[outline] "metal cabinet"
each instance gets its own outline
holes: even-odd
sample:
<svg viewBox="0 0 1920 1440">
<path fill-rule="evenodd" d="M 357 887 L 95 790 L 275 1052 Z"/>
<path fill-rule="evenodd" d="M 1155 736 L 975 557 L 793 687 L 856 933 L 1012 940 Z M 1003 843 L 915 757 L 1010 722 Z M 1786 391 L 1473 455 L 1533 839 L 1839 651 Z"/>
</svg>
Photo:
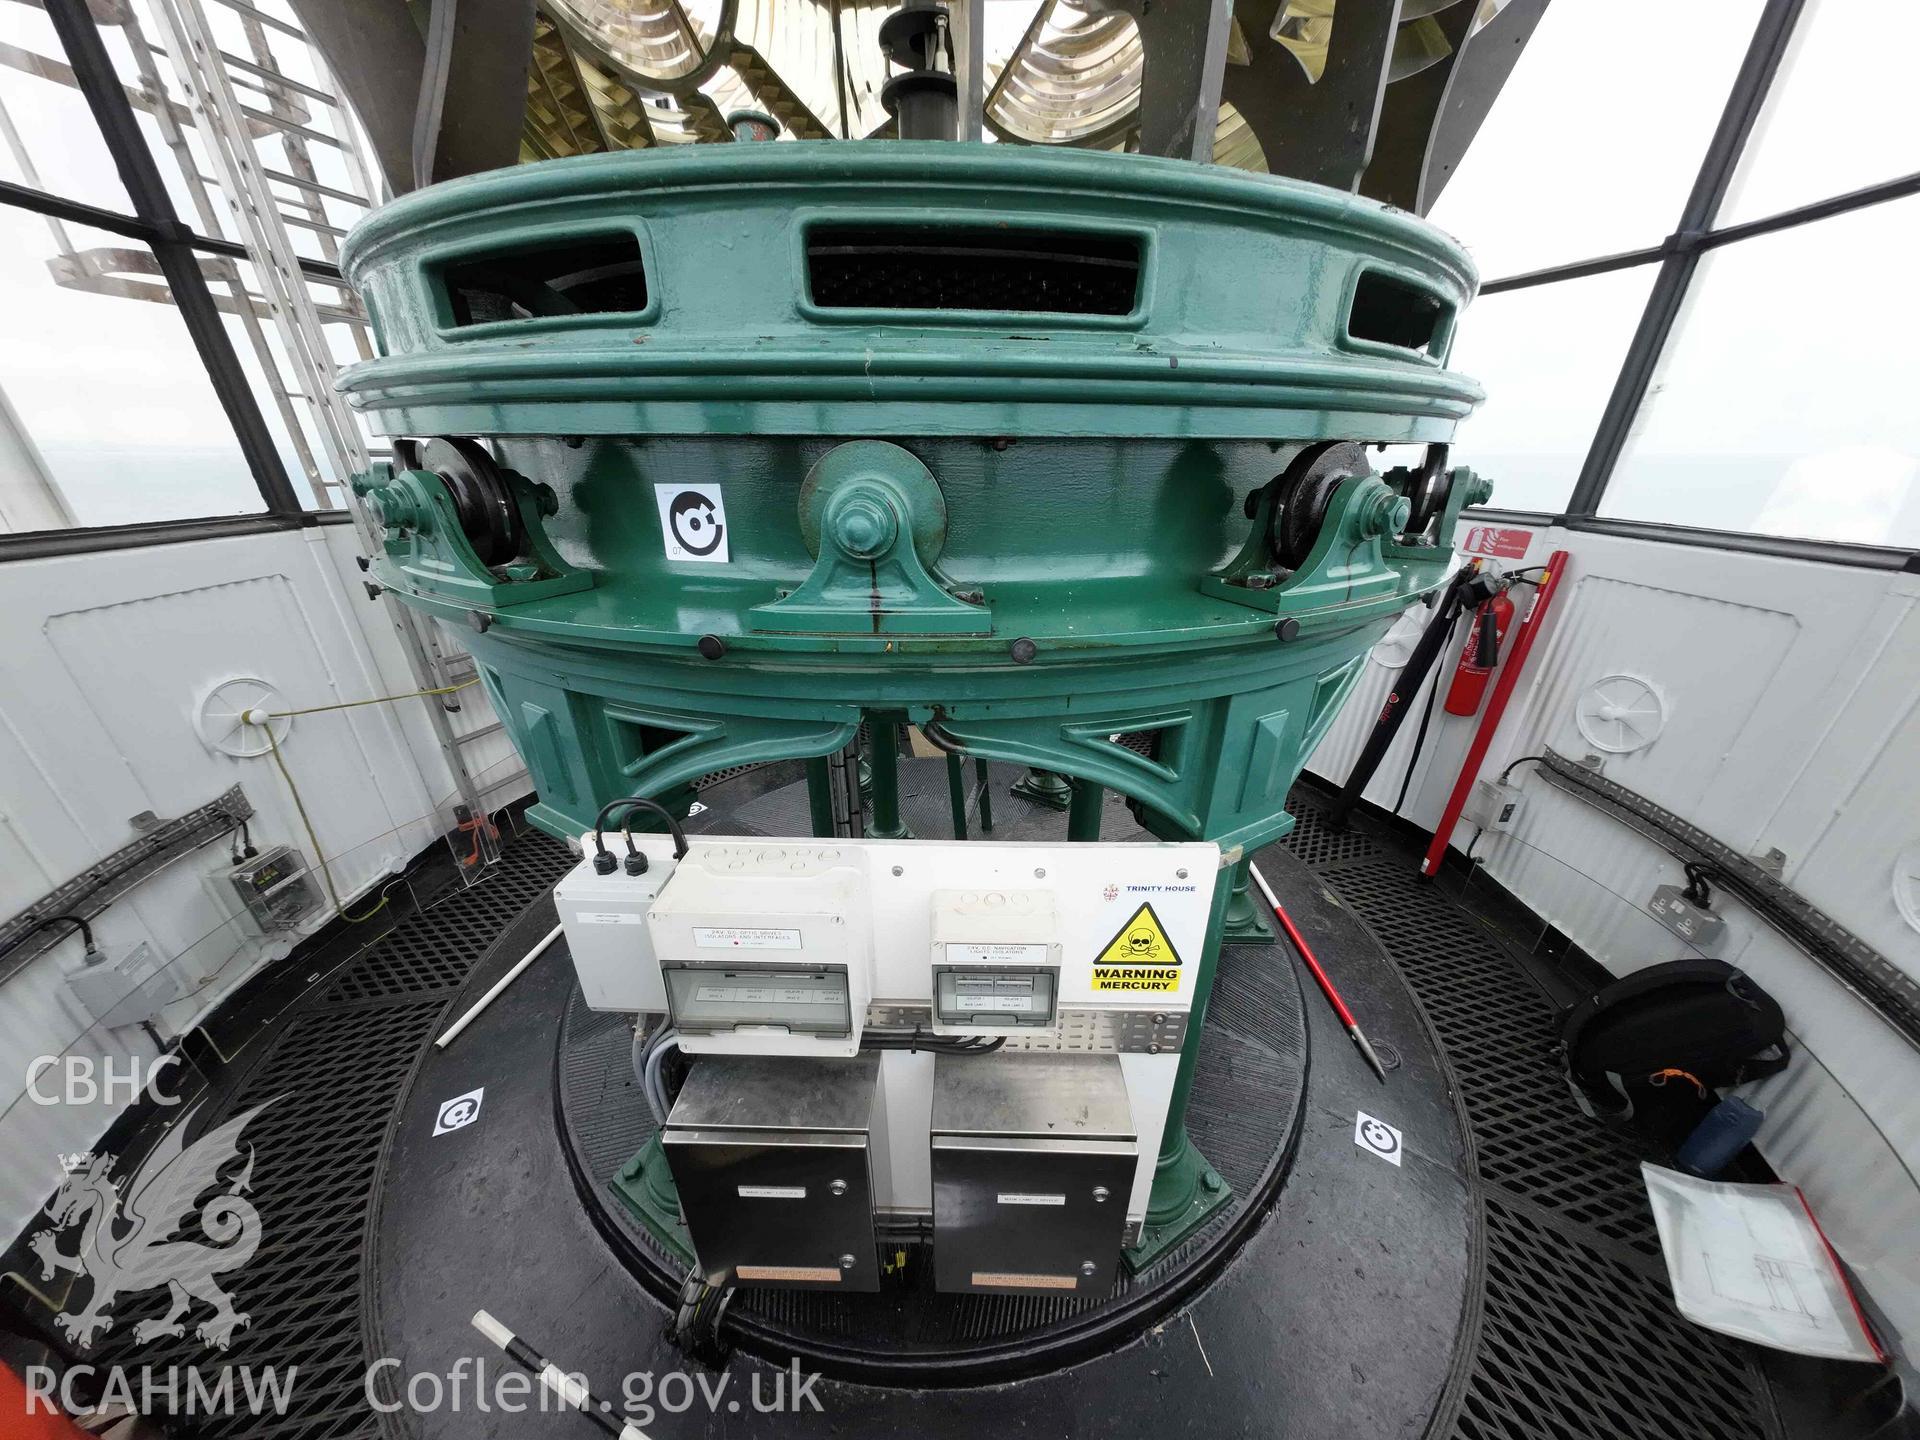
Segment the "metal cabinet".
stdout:
<svg viewBox="0 0 1920 1440">
<path fill-rule="evenodd" d="M 703 1058 L 694 1065 L 663 1130 L 662 1143 L 701 1269 L 710 1283 L 873 1291 L 878 1289 L 870 1157 L 878 1067 L 876 1054 L 846 1059 L 729 1056 Z"/>
<path fill-rule="evenodd" d="M 1128 1197 L 1136 1167 L 1137 1140 L 1121 1065 L 1116 1055 L 996 1054 L 981 1056 L 940 1056 L 936 1059 L 931 1137 L 936 1287 L 943 1291 L 1103 1293 L 1111 1287 L 1124 1238 Z"/>
</svg>

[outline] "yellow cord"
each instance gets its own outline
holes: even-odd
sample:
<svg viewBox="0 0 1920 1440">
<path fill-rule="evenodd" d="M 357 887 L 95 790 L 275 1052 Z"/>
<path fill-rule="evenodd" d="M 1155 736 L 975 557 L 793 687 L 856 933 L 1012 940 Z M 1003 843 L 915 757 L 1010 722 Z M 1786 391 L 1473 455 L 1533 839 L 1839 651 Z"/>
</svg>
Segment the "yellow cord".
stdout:
<svg viewBox="0 0 1920 1440">
<path fill-rule="evenodd" d="M 355 916 L 347 914 L 341 901 L 326 858 L 293 777 L 285 761 L 272 729 L 271 720 L 456 693 L 479 683 L 479 676 L 458 684 L 406 693 L 279 712 L 267 712 L 265 724 L 260 726 L 266 736 L 271 754 L 286 784 L 310 843 L 336 915 L 348 923 L 363 923 L 387 907 L 385 892 L 376 904 L 362 915 Z"/>
<path fill-rule="evenodd" d="M 356 924 L 365 922 L 386 908 L 388 901 L 384 891 L 378 902 L 361 916 L 348 915 L 340 899 L 327 861 L 297 786 L 278 745 L 270 724 L 262 727 L 266 735 L 271 754 L 286 784 L 322 873 L 327 892 L 337 916 L 344 921 Z"/>
<path fill-rule="evenodd" d="M 268 712 L 268 718 L 287 718 L 395 702 L 415 698 L 439 696 L 455 693 L 478 684 L 480 679 L 476 677 L 454 685 L 399 694 L 279 712 Z"/>
</svg>

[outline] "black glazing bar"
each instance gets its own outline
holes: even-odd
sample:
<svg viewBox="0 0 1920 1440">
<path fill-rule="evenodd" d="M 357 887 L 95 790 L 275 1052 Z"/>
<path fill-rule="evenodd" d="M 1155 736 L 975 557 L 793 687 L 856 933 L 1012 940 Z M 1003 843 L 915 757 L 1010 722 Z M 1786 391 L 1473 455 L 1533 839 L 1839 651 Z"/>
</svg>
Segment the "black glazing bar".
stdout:
<svg viewBox="0 0 1920 1440">
<path fill-rule="evenodd" d="M 251 388 L 194 253 L 192 232 L 180 222 L 153 156 L 85 0 L 44 0 L 44 5 L 139 218 L 150 226 L 149 244 L 235 435 L 269 513 L 297 513 L 303 508 L 276 451 Z"/>
</svg>

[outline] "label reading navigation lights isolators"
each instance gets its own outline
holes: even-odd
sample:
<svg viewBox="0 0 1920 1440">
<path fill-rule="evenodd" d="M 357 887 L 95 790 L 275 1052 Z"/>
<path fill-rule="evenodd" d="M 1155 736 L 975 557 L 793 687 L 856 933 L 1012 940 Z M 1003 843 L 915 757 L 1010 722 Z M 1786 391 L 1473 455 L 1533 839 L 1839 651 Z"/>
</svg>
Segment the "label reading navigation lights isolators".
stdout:
<svg viewBox="0 0 1920 1440">
<path fill-rule="evenodd" d="M 1010 965 L 1042 965 L 1047 962 L 1049 947 L 1045 944 L 1022 943 L 946 942 L 944 947 L 946 964 Z"/>
</svg>

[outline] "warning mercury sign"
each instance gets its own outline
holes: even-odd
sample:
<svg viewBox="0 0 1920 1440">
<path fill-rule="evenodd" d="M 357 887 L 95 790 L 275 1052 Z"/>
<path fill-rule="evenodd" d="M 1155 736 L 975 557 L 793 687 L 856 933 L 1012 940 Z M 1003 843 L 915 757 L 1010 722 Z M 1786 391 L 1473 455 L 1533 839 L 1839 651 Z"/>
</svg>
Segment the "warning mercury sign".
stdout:
<svg viewBox="0 0 1920 1440">
<path fill-rule="evenodd" d="M 1175 993 L 1179 988 L 1182 961 L 1150 903 L 1143 903 L 1094 959 L 1091 988 L 1096 992 Z"/>
</svg>

